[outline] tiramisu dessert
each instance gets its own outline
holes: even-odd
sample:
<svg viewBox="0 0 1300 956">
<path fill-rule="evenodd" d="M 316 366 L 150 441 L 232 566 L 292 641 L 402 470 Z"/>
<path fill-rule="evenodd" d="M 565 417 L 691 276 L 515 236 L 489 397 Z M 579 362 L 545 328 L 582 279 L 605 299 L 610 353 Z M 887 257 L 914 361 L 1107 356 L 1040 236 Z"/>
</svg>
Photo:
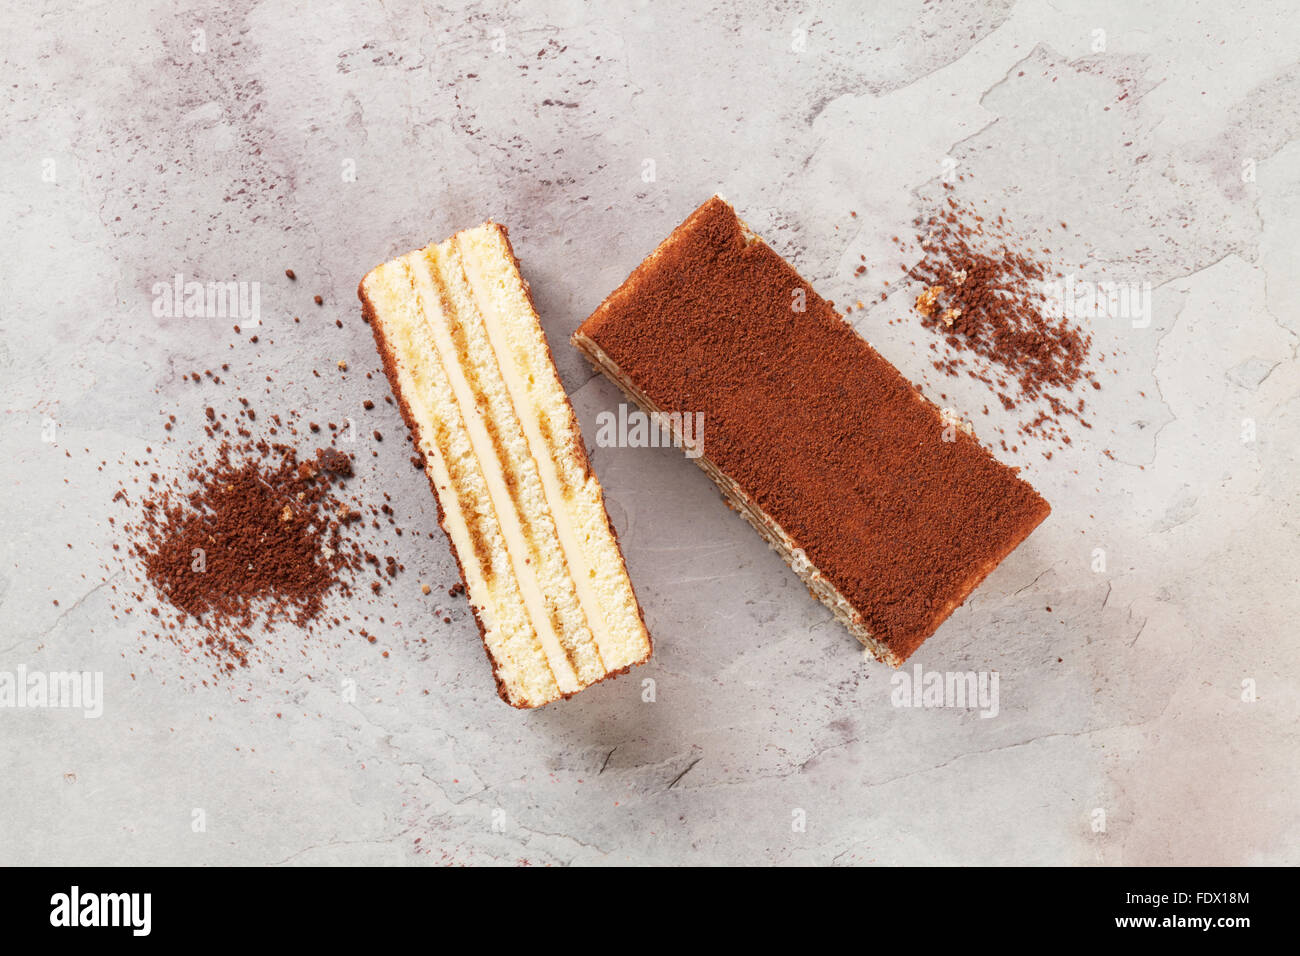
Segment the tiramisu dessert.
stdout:
<svg viewBox="0 0 1300 956">
<path fill-rule="evenodd" d="M 553 365 L 546 341 L 504 227 L 490 222 L 377 267 L 362 280 L 358 291 L 390 380 L 439 503 L 440 523 L 450 539 L 503 699 L 516 707 L 535 707 L 569 695 L 648 659 L 652 647 L 604 503 L 601 486 L 590 468 L 576 419 Z"/>
<path fill-rule="evenodd" d="M 877 352 L 718 196 L 693 212 L 577 330 L 573 343 L 647 413 L 672 421 L 703 412 L 706 439 L 696 458 L 729 501 L 789 563 L 807 585 L 876 657 L 898 667 L 961 604 L 982 579 L 1048 515 L 1050 507 L 1033 489 L 928 400 Z"/>
</svg>

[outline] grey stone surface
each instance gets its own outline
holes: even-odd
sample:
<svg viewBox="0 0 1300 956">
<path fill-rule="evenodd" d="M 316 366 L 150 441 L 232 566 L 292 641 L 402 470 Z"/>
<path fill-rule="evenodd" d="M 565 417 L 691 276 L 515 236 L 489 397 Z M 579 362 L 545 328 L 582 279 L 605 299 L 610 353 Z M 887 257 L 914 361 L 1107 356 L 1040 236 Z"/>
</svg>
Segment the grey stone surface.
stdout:
<svg viewBox="0 0 1300 956">
<path fill-rule="evenodd" d="M 1300 84 L 1295 11 L 1285 2 L 1199 8 L 1193 17 L 1181 3 L 703 4 L 222 3 L 30 4 L 6 12 L 0 373 L 0 667 L 103 672 L 104 714 L 0 708 L 0 863 L 1103 863 L 1300 863 L 1297 521 Z M 566 343 L 570 331 L 695 204 L 719 191 L 830 299 L 875 299 L 906 257 L 893 246 L 950 160 L 969 178 L 963 188 L 1033 231 L 1069 220 L 1063 253 L 1095 275 L 1153 284 L 1151 327 L 1107 320 L 1093 327 L 1105 385 L 1092 404 L 1093 429 L 1049 461 L 1031 444 L 1011 456 L 1055 507 L 1051 518 L 987 580 L 914 659 L 931 671 L 997 671 L 1000 712 L 892 706 L 890 669 L 872 662 L 677 451 L 601 447 L 593 453 L 657 647 L 649 666 L 536 713 L 502 705 L 464 602 L 438 601 L 455 575 L 444 540 L 408 533 L 397 546 L 408 571 L 386 595 L 352 601 L 381 638 L 375 647 L 343 634 L 304 645 L 283 629 L 234 688 L 194 686 L 175 650 L 110 612 L 111 586 L 130 579 L 113 555 L 112 496 L 147 445 L 175 464 L 205 404 L 237 396 L 402 434 L 390 405 L 361 416 L 360 401 L 387 393 L 353 291 L 371 265 L 491 216 L 509 225 L 567 388 L 587 430 L 619 397 Z M 852 316 L 860 330 L 910 377 L 972 416 L 990 397 L 979 382 L 935 379 L 927 344 L 899 294 Z M 261 283 L 261 344 L 218 320 L 154 318 L 152 286 L 177 274 Z M 388 493 L 404 526 L 431 529 L 436 510 L 401 441 L 362 442 L 358 488 L 371 501 Z M 182 384 L 181 374 L 230 362 L 225 390 Z M 189 425 L 165 445 L 160 409 Z M 1007 418 L 976 419 L 986 442 Z"/>
</svg>

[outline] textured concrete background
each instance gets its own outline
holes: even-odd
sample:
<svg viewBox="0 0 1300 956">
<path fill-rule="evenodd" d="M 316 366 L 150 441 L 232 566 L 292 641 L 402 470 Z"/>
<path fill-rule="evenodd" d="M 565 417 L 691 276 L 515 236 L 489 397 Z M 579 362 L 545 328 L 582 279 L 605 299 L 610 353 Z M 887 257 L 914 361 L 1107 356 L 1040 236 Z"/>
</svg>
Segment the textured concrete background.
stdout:
<svg viewBox="0 0 1300 956">
<path fill-rule="evenodd" d="M 103 672 L 105 713 L 0 709 L 0 863 L 1195 863 L 1300 863 L 1296 522 L 1300 403 L 1295 302 L 1300 291 L 1300 34 L 1291 4 L 1098 3 L 792 4 L 311 4 L 223 2 L 30 4 L 6 11 L 0 344 L 0 667 Z M 355 283 L 373 264 L 491 216 L 509 225 L 565 382 L 587 430 L 620 398 L 567 344 L 568 334 L 695 205 L 718 190 L 830 299 L 867 301 L 906 259 L 891 243 L 950 164 L 968 176 L 961 195 L 998 206 L 1027 231 L 1069 220 L 1063 252 L 1090 276 L 1152 283 L 1151 327 L 1104 320 L 1092 329 L 1106 362 L 1089 432 L 1049 462 L 1032 444 L 1002 459 L 1023 466 L 1055 512 L 914 658 L 929 670 L 999 672 L 1001 713 L 893 707 L 889 668 L 872 662 L 677 451 L 597 448 L 593 454 L 657 648 L 649 666 L 532 714 L 501 704 L 465 603 L 444 599 L 454 574 L 444 540 L 407 534 L 396 551 L 408 570 L 387 594 L 353 600 L 353 614 L 385 615 L 376 647 L 343 636 L 299 647 L 283 629 L 235 687 L 195 688 L 175 647 L 148 641 L 110 611 L 111 588 L 131 577 L 113 558 L 112 493 L 133 475 L 98 465 L 151 447 L 178 460 L 206 404 L 250 394 L 260 406 L 402 434 L 355 300 Z M 990 400 L 980 383 L 934 379 L 927 344 L 900 294 L 852 316 L 861 332 L 908 375 L 970 415 Z M 258 346 L 222 320 L 154 318 L 152 286 L 175 275 L 260 282 L 263 325 Z M 405 527 L 432 527 L 435 507 L 402 442 L 361 439 L 357 488 L 371 502 L 388 493 Z M 180 374 L 230 362 L 225 389 L 182 384 Z M 182 426 L 165 446 L 160 411 L 175 412 Z M 1003 419 L 978 419 L 986 442 Z"/>
</svg>

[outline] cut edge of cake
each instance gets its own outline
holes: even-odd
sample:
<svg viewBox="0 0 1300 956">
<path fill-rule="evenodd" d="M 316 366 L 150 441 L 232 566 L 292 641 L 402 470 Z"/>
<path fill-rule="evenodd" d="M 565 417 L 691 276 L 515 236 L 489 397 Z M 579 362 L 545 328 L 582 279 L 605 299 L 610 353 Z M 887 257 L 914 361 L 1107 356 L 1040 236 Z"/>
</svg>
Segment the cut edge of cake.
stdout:
<svg viewBox="0 0 1300 956">
<path fill-rule="evenodd" d="M 740 486 L 711 461 L 703 448 L 689 449 L 689 438 L 677 426 L 678 417 L 664 414 L 620 369 L 615 361 L 590 337 L 589 331 L 626 298 L 636 294 L 641 276 L 653 269 L 659 258 L 707 212 L 711 203 L 720 202 L 736 220 L 748 245 L 766 243 L 719 193 L 702 204 L 664 239 L 571 335 L 571 342 L 588 360 L 596 371 L 610 379 L 634 404 L 668 428 L 679 445 L 694 452 L 689 455 L 717 486 L 730 506 L 742 516 L 799 577 L 814 598 L 822 602 L 843 625 L 878 660 L 897 668 L 903 664 L 973 592 L 978 585 L 1047 518 L 1052 508 L 1042 497 L 1042 511 L 1023 531 L 974 568 L 937 615 L 931 628 L 903 646 L 890 645 L 873 635 L 861 613 L 809 559 L 777 521 L 748 496 Z M 912 391 L 916 401 L 935 408 L 915 387 Z"/>
<path fill-rule="evenodd" d="M 439 525 L 446 534 L 502 699 L 514 707 L 531 708 L 565 698 L 648 660 L 654 648 L 571 403 L 561 384 L 531 296 L 504 226 L 491 221 L 377 266 L 359 283 L 358 294 L 393 393 L 419 453 L 437 505 Z M 387 285 L 405 276 L 411 287 L 396 295 Z M 545 577 L 559 565 L 569 578 Z M 520 413 L 521 397 L 539 402 Z M 514 507 L 501 507 L 499 499 L 508 495 Z M 512 553 L 511 539 L 528 554 Z M 476 335 L 480 354 L 471 353 Z M 494 454 L 479 454 L 490 445 Z"/>
</svg>

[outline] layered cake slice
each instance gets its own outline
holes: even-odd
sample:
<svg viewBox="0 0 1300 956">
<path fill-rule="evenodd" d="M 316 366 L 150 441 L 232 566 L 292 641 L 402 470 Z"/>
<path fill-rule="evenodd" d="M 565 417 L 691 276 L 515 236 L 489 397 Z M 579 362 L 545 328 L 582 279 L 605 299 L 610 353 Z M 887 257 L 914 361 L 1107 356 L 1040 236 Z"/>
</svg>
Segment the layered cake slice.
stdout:
<svg viewBox="0 0 1300 956">
<path fill-rule="evenodd" d="M 876 657 L 898 667 L 961 604 L 981 580 L 1049 514 L 1050 507 L 1033 489 L 948 418 L 854 331 L 785 261 L 749 230 L 725 201 L 714 196 L 683 222 L 577 330 L 572 341 L 643 410 L 670 423 L 703 413 L 704 442 L 692 452 L 729 501 L 787 561 L 811 589 Z"/>
<path fill-rule="evenodd" d="M 385 367 L 439 503 L 440 522 L 451 542 L 503 699 L 516 707 L 537 707 L 646 661 L 652 648 L 604 502 L 601 486 L 590 468 L 576 419 L 556 372 L 526 284 L 521 277 L 505 228 L 490 222 L 377 267 L 362 280 L 358 291 Z"/>
</svg>

